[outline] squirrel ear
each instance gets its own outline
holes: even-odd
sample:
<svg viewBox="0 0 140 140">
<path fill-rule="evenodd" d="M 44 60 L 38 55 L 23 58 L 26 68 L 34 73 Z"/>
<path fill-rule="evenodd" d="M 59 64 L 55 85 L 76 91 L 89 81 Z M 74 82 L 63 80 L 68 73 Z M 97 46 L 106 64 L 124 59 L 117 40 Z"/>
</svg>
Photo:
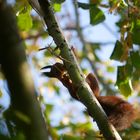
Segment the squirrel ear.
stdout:
<svg viewBox="0 0 140 140">
<path fill-rule="evenodd" d="M 94 74 L 90 73 L 89 73 L 86 78 L 86 81 L 89 85 L 92 91 L 95 95 L 97 98 L 99 96 L 100 92 L 98 81 Z"/>
</svg>

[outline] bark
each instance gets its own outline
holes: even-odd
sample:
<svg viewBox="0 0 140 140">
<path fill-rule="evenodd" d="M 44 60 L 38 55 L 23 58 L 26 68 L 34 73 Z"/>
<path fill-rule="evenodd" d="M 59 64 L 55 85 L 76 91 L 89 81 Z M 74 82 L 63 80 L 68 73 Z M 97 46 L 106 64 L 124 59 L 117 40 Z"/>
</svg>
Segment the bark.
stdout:
<svg viewBox="0 0 140 140">
<path fill-rule="evenodd" d="M 48 0 L 38 0 L 42 9 L 43 13 L 43 17 L 46 24 L 47 25 L 47 29 L 49 33 L 53 38 L 56 44 L 59 48 L 60 50 L 60 54 L 63 59 L 63 63 L 64 63 L 69 75 L 71 79 L 74 84 L 78 89 L 78 93 L 77 93 L 80 100 L 87 108 L 90 113 L 91 111 L 92 116 L 97 123 L 98 126 L 101 131 L 106 139 L 109 140 L 121 140 L 120 136 L 119 135 L 112 125 L 109 124 L 107 118 L 107 117 L 102 108 L 95 97 L 92 93 L 90 89 L 88 87 L 85 81 L 85 79 L 79 67 L 76 59 L 68 44 L 61 31 L 59 27 L 55 18 L 54 13 L 51 6 L 50 5 Z"/>
</svg>

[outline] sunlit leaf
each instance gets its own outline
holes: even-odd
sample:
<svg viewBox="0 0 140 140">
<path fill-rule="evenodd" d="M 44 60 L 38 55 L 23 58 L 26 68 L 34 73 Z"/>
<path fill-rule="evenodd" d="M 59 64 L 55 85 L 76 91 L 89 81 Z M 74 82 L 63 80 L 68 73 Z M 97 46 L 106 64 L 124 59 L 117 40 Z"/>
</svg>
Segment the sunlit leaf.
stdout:
<svg viewBox="0 0 140 140">
<path fill-rule="evenodd" d="M 107 69 L 108 72 L 113 73 L 115 70 L 115 68 L 111 66 L 108 66 Z"/>
<path fill-rule="evenodd" d="M 61 4 L 57 3 L 54 3 L 53 6 L 55 12 L 57 12 L 61 11 Z"/>
<path fill-rule="evenodd" d="M 31 8 L 29 7 L 24 7 L 24 8 L 20 10 L 17 14 L 17 18 L 18 26 L 21 30 L 27 31 L 30 30 L 33 24 L 32 23 L 32 19 L 30 14 Z"/>
<path fill-rule="evenodd" d="M 131 80 L 128 80 L 128 81 L 119 85 L 118 87 L 122 95 L 125 95 L 123 96 L 127 97 L 131 95 L 133 90 L 132 87 Z"/>
</svg>

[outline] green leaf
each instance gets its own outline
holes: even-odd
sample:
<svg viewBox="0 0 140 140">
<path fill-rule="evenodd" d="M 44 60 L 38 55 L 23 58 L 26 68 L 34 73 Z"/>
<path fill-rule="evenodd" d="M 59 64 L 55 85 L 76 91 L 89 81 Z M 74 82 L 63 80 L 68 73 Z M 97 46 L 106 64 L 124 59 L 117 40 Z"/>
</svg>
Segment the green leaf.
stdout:
<svg viewBox="0 0 140 140">
<path fill-rule="evenodd" d="M 117 78 L 116 85 L 119 85 L 127 82 L 130 77 L 127 75 L 127 70 L 125 65 L 123 66 L 118 66 L 117 73 Z"/>
<path fill-rule="evenodd" d="M 120 84 L 118 87 L 122 95 L 125 95 L 123 96 L 127 97 L 131 95 L 133 90 L 132 87 L 132 86 L 130 78 L 126 83 Z"/>
<path fill-rule="evenodd" d="M 31 29 L 33 24 L 32 21 L 32 19 L 30 13 L 31 8 L 28 6 L 29 7 L 25 7 L 18 12 L 17 16 L 17 20 L 18 26 L 20 29 L 21 30 L 27 31 Z"/>
<path fill-rule="evenodd" d="M 71 126 L 60 123 L 60 125 L 55 127 L 55 129 L 60 130 L 64 129 L 65 128 L 69 127 Z"/>
<path fill-rule="evenodd" d="M 133 43 L 136 44 L 140 45 L 140 37 L 139 39 L 140 35 L 140 20 L 136 20 L 136 21 L 133 25 L 132 35 Z"/>
<path fill-rule="evenodd" d="M 139 69 L 140 67 L 140 55 L 138 51 L 136 52 L 131 52 L 130 54 L 133 66 Z"/>
<path fill-rule="evenodd" d="M 54 106 L 51 104 L 46 104 L 45 115 L 47 118 L 48 116 L 52 111 Z"/>
<path fill-rule="evenodd" d="M 92 129 L 92 124 L 89 122 L 85 122 L 87 123 L 76 123 L 75 127 L 79 129 L 86 130 Z"/>
<path fill-rule="evenodd" d="M 101 11 L 97 6 L 93 5 L 95 6 L 90 7 L 90 24 L 95 25 L 96 25 L 104 21 L 105 20 L 105 16 L 103 12 L 102 13 L 102 9 Z"/>
<path fill-rule="evenodd" d="M 116 84 L 118 87 L 122 95 L 125 95 L 123 96 L 127 97 L 131 95 L 133 90 L 132 91 L 131 78 L 128 72 L 130 70 L 126 69 L 129 68 L 125 65 L 126 66 L 119 66 L 118 68 L 117 75 L 117 79 Z"/>
<path fill-rule="evenodd" d="M 115 70 L 115 68 L 111 66 L 108 66 L 107 68 L 107 72 L 113 73 Z"/>
<path fill-rule="evenodd" d="M 133 65 L 130 57 L 129 56 L 125 65 L 125 68 L 126 74 L 128 77 L 132 77 L 133 75 L 132 76 L 133 72 Z"/>
<path fill-rule="evenodd" d="M 57 3 L 54 3 L 53 6 L 55 12 L 60 12 L 61 10 L 61 4 Z"/>
<path fill-rule="evenodd" d="M 133 74 L 133 78 L 134 82 L 139 83 L 140 83 L 140 69 L 138 68 L 134 68 Z"/>
<path fill-rule="evenodd" d="M 79 7 L 86 10 L 90 8 L 90 5 L 86 3 L 84 3 L 78 2 L 78 7 Z"/>
<path fill-rule="evenodd" d="M 115 45 L 114 49 L 110 57 L 110 59 L 112 59 L 116 60 L 121 61 L 121 57 L 122 57 L 124 51 L 123 50 L 123 46 L 121 42 L 117 40 L 115 44 Z"/>
<path fill-rule="evenodd" d="M 54 88 L 57 94 L 59 95 L 60 93 L 60 87 L 56 85 L 54 85 Z"/>
</svg>

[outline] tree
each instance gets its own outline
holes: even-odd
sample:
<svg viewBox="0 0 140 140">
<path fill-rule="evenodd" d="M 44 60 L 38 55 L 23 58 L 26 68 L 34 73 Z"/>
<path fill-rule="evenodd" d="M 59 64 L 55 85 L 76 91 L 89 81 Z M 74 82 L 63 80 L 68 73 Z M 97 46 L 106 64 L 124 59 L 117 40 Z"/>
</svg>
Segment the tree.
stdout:
<svg viewBox="0 0 140 140">
<path fill-rule="evenodd" d="M 132 92 L 139 93 L 139 44 L 139 5 L 138 1 L 133 2 L 127 1 L 110 1 L 104 5 L 102 1 L 96 1 L 92 0 L 88 3 L 83 3 L 75 1 L 69 4 L 73 5 L 74 14 L 68 12 L 62 13 L 64 15 L 58 15 L 60 23 L 70 18 L 72 21 L 64 24 L 64 30 L 71 32 L 70 40 L 73 40 L 73 32 L 76 32 L 81 45 L 77 44 L 71 48 L 65 39 L 67 35 L 63 35 L 58 25 L 54 15 L 54 11 L 60 13 L 61 6 L 67 2 L 61 1 L 51 1 L 51 4 L 46 0 L 32 1 L 28 1 L 44 20 L 47 27 L 47 32 L 45 32 L 41 23 L 42 23 L 36 14 L 31 8 L 27 1 L 16 1 L 13 5 L 17 18 L 17 22 L 22 39 L 26 42 L 26 55 L 28 56 L 30 65 L 36 69 L 52 67 L 47 65 L 53 65 L 51 61 L 59 62 L 64 64 L 67 72 L 74 85 L 76 85 L 79 100 L 86 106 L 88 112 L 95 120 L 99 128 L 103 134 L 104 138 L 109 139 L 121 139 L 119 135 L 112 125 L 108 121 L 106 115 L 98 103 L 95 97 L 90 95 L 91 91 L 87 86 L 84 79 L 83 72 L 87 75 L 88 67 L 93 70 L 103 88 L 102 93 L 107 95 L 118 94 L 118 90 L 123 97 L 133 96 Z M 23 73 L 21 63 L 25 62 L 25 56 L 23 48 L 23 44 L 20 43 L 20 38 L 17 32 L 17 29 L 12 30 L 9 35 L 9 29 L 17 27 L 14 23 L 11 27 L 11 22 L 15 22 L 15 19 L 6 17 L 14 17 L 10 13 L 6 12 L 8 16 L 4 16 L 3 10 L 6 4 L 4 2 L 0 2 L 1 8 L 1 38 L 0 42 L 1 50 L 0 58 L 1 62 L 2 70 L 8 82 L 11 98 L 11 106 L 4 114 L 11 138 L 24 139 L 23 135 L 28 139 L 48 139 L 49 136 L 53 139 L 102 139 L 102 136 L 98 135 L 97 131 L 93 129 L 89 120 L 88 115 L 85 114 L 86 121 L 81 123 L 80 122 L 74 123 L 70 121 L 70 117 L 65 117 L 69 120 L 66 124 L 64 120 L 60 121 L 58 126 L 53 127 L 52 125 L 51 116 L 54 105 L 45 102 L 42 94 L 37 94 L 31 83 L 27 79 L 28 75 Z M 101 53 L 102 48 L 111 43 L 112 45 L 112 40 L 105 43 L 100 41 L 98 42 L 87 41 L 83 33 L 83 31 L 89 26 L 81 27 L 80 23 L 81 14 L 80 16 L 78 9 L 80 8 L 86 10 L 90 16 L 90 24 L 94 27 L 99 24 L 103 24 L 114 36 L 114 32 L 104 23 L 106 15 L 102 10 L 106 9 L 111 13 L 116 13 L 120 17 L 116 24 L 119 29 L 120 39 L 116 39 L 115 47 L 111 54 L 110 59 L 121 62 L 120 63 L 117 68 L 117 78 L 116 83 L 109 79 L 109 73 L 114 73 L 114 67 L 107 63 L 103 64 L 104 60 L 98 55 L 97 50 Z M 139 138 L 139 134 L 135 135 L 139 130 L 139 119 L 131 127 L 125 131 L 120 132 L 120 135 L 125 139 L 135 139 Z M 63 99 L 63 91 L 55 81 L 52 82 L 52 78 L 47 81 L 45 81 L 45 85 L 40 86 L 36 85 L 40 90 L 47 88 L 46 93 L 51 88 Z M 49 35 L 51 35 L 54 41 L 45 47 L 41 44 L 37 44 L 40 38 L 43 43 L 45 38 L 49 39 Z M 44 116 L 45 114 L 46 123 L 44 122 L 36 95 L 37 95 L 41 104 L 45 105 Z M 71 129 L 67 132 L 64 131 L 63 136 L 58 132 L 67 128 Z M 27 74 L 29 69 L 26 63 L 25 66 L 24 72 L 27 70 Z M 106 76 L 100 73 L 99 69 L 106 69 L 103 71 Z M 37 54 L 33 55 L 33 52 L 37 52 L 41 54 L 41 57 Z M 82 72 L 79 67 L 79 63 L 83 67 Z M 73 49 L 81 46 L 81 50 Z M 116 85 L 119 90 L 114 89 L 114 85 Z M 15 129 L 10 131 L 13 126 L 14 123 Z M 41 71 L 36 72 L 32 71 L 38 75 Z M 75 15 L 75 21 L 71 17 Z M 17 45 L 21 47 L 19 51 Z M 85 64 L 85 61 L 89 63 Z M 82 65 L 84 63 L 86 67 Z M 70 88 L 68 88 L 68 89 L 70 93 Z M 21 94 L 15 94 L 20 92 Z M 47 132 L 46 125 L 48 129 Z"/>
</svg>

